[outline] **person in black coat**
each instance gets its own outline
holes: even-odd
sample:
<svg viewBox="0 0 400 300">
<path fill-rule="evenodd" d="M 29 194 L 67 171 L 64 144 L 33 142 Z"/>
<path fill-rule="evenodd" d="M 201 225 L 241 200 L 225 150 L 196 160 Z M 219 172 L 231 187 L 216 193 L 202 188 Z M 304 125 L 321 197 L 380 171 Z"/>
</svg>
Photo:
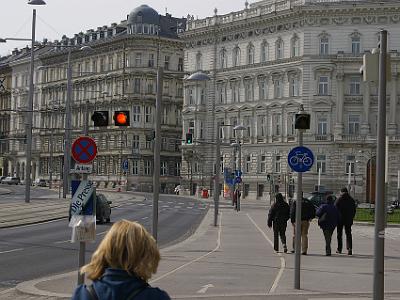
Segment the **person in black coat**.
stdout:
<svg viewBox="0 0 400 300">
<path fill-rule="evenodd" d="M 307 255 L 308 247 L 308 232 L 311 220 L 315 217 L 315 208 L 313 204 L 306 198 L 302 198 L 301 221 L 301 246 L 303 255 Z M 295 236 L 296 208 L 296 201 L 293 201 L 291 207 L 290 212 L 290 216 L 291 222 L 293 226 L 293 244 L 292 242 L 293 250 L 290 252 L 295 253 Z"/>
<path fill-rule="evenodd" d="M 327 203 L 320 206 L 317 210 L 316 215 L 319 219 L 318 224 L 322 230 L 324 235 L 325 241 L 326 256 L 331 256 L 331 241 L 333 233 L 336 227 L 340 220 L 340 214 L 338 210 L 334 204 L 334 197 L 330 195 L 327 198 Z"/>
<path fill-rule="evenodd" d="M 274 249 L 277 253 L 279 250 L 279 235 L 283 246 L 284 253 L 287 253 L 286 234 L 287 222 L 290 217 L 290 207 L 285 201 L 281 193 L 277 193 L 275 197 L 276 199 L 275 203 L 271 207 L 268 215 L 267 224 L 269 228 L 273 227 L 274 237 Z"/>
<path fill-rule="evenodd" d="M 346 187 L 341 189 L 341 196 L 336 200 L 335 205 L 339 211 L 341 215 L 341 219 L 337 227 L 337 240 L 338 242 L 337 253 L 341 253 L 343 246 L 343 228 L 345 229 L 346 239 L 346 244 L 348 252 L 348 255 L 352 255 L 352 233 L 351 228 L 356 212 L 356 205 L 354 199 L 350 196 Z"/>
</svg>

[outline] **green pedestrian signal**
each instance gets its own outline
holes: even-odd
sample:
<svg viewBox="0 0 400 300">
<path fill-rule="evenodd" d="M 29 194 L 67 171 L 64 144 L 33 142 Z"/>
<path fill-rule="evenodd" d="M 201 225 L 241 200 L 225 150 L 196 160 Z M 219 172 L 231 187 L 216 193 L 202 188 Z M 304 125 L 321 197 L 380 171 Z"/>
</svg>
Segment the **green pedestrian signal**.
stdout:
<svg viewBox="0 0 400 300">
<path fill-rule="evenodd" d="M 186 144 L 192 144 L 193 140 L 192 139 L 192 133 L 186 133 Z"/>
</svg>

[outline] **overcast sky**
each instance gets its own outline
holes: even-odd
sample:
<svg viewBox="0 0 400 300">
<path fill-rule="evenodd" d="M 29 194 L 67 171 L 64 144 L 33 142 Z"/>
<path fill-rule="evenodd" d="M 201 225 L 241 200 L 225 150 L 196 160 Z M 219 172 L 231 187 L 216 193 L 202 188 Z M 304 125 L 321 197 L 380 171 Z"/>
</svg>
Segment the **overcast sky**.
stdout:
<svg viewBox="0 0 400 300">
<path fill-rule="evenodd" d="M 31 38 L 32 9 L 36 7 L 37 13 L 36 40 L 41 41 L 45 38 L 51 40 L 60 39 L 64 34 L 71 38 L 75 33 L 84 32 L 89 29 L 95 29 L 101 26 L 124 20 L 129 12 L 142 4 L 147 4 L 156 10 L 161 14 L 165 14 L 166 10 L 175 17 L 185 17 L 189 14 L 202 18 L 212 16 L 215 6 L 218 10 L 218 14 L 223 14 L 244 9 L 245 0 L 154 0 L 138 1 L 116 0 L 44 0 L 47 4 L 43 6 L 33 6 L 27 4 L 28 0 L 1 0 L 2 4 L 0 10 L 0 38 L 8 38 L 12 37 L 21 38 Z M 30 42 L 20 42 L 10 41 L 6 43 L 0 43 L 0 56 L 9 54 L 13 48 L 24 48 Z"/>
</svg>

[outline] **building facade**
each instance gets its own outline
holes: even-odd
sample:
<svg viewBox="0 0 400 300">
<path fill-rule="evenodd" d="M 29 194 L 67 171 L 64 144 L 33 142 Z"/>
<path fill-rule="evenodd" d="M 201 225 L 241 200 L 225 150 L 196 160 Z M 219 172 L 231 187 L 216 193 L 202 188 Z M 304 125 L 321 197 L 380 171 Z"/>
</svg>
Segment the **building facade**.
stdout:
<svg viewBox="0 0 400 300">
<path fill-rule="evenodd" d="M 389 196 L 395 196 L 397 187 L 397 171 L 400 167 L 398 159 L 400 148 L 399 124 L 398 67 L 400 60 L 400 4 L 396 1 L 386 1 L 381 5 L 370 1 L 286 0 L 277 1 L 265 0 L 250 4 L 246 2 L 244 10 L 219 16 L 216 9 L 214 16 L 198 20 L 188 16 L 187 29 L 182 35 L 185 42 L 185 71 L 189 74 L 202 70 L 210 76 L 209 82 L 197 82 L 185 81 L 185 94 L 182 114 L 184 132 L 193 132 L 194 144 L 183 146 L 183 178 L 191 178 L 196 185 L 210 189 L 214 172 L 216 129 L 218 123 L 220 130 L 218 137 L 221 141 L 221 173 L 225 167 L 238 168 L 238 160 L 236 150 L 229 146 L 232 142 L 240 143 L 242 155 L 240 168 L 243 172 L 243 196 L 264 199 L 274 184 L 285 192 L 288 183 L 295 177 L 287 163 L 288 152 L 298 144 L 297 133 L 294 127 L 294 117 L 301 103 L 311 116 L 311 128 L 304 133 L 304 144 L 313 150 L 315 161 L 312 170 L 304 174 L 304 191 L 312 191 L 318 180 L 318 170 L 321 169 L 321 185 L 336 192 L 342 186 L 350 184 L 352 194 L 361 201 L 373 201 L 374 172 L 374 157 L 376 153 L 377 129 L 377 83 L 364 82 L 359 71 L 363 63 L 363 54 L 377 47 L 380 29 L 388 29 L 388 47 L 391 58 L 391 80 L 388 84 L 387 111 L 387 133 L 389 141 Z M 185 160 L 185 152 L 200 155 L 204 160 L 201 168 L 191 170 L 190 159 Z M 232 127 L 241 124 L 247 130 L 235 132 Z"/>
<path fill-rule="evenodd" d="M 84 125 L 89 124 L 89 135 L 95 139 L 98 147 L 98 153 L 93 165 L 95 172 L 88 177 L 102 187 L 108 187 L 122 184 L 139 191 L 152 191 L 153 171 L 153 134 L 155 126 L 155 110 L 157 67 L 163 67 L 162 118 L 161 166 L 160 191 L 171 192 L 180 182 L 180 169 L 181 159 L 178 147 L 181 142 L 181 112 L 183 100 L 183 44 L 179 39 L 177 33 L 185 29 L 185 19 L 175 18 L 168 14 L 162 16 L 145 4 L 130 12 L 126 20 L 106 26 L 76 34 L 70 38 L 63 36 L 61 40 L 40 46 L 43 52 L 38 54 L 38 80 L 35 87 L 37 103 L 38 119 L 34 119 L 33 147 L 37 146 L 39 151 L 32 151 L 32 166 L 36 165 L 34 178 L 57 181 L 61 181 L 64 160 L 68 54 L 70 52 L 70 64 L 72 68 L 72 95 L 71 104 L 72 140 L 83 134 Z M 114 112 L 119 110 L 130 111 L 130 127 L 114 127 L 112 116 Z M 94 127 L 90 117 L 94 111 L 109 111 L 109 127 Z M 10 154 L 19 156 L 18 147 L 11 147 Z M 123 161 L 128 161 L 128 170 L 123 170 Z M 17 65 L 13 65 L 13 72 L 17 72 Z"/>
</svg>

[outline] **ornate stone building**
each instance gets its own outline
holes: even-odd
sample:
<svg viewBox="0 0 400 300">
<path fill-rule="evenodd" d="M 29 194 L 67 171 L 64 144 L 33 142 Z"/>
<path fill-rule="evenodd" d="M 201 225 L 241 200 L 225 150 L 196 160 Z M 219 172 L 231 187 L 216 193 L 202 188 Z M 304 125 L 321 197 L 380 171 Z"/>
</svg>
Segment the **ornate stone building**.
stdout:
<svg viewBox="0 0 400 300">
<path fill-rule="evenodd" d="M 382 4 L 371 1 L 297 0 L 265 0 L 250 4 L 246 2 L 244 10 L 224 15 L 216 15 L 199 20 L 188 16 L 187 29 L 182 35 L 185 42 L 185 71 L 190 74 L 202 69 L 212 79 L 207 82 L 185 82 L 185 93 L 183 111 L 183 130 L 194 134 L 194 146 L 185 145 L 184 152 L 191 151 L 203 157 L 202 168 L 197 168 L 192 175 L 193 184 L 210 188 L 215 158 L 215 146 L 206 143 L 215 141 L 217 122 L 222 127 L 219 136 L 224 145 L 221 149 L 222 168 L 234 165 L 234 150 L 228 145 L 233 141 L 241 142 L 244 197 L 265 198 L 271 184 L 267 179 L 268 173 L 283 192 L 289 177 L 294 177 L 287 163 L 288 151 L 297 145 L 297 134 L 294 128 L 294 116 L 302 103 L 311 117 L 311 129 L 304 134 L 304 144 L 313 150 L 315 157 L 315 163 L 311 171 L 304 174 L 304 191 L 312 191 L 317 182 L 318 169 L 321 169 L 321 185 L 335 192 L 349 181 L 354 195 L 361 200 L 369 200 L 374 191 L 369 189 L 370 182 L 374 182 L 374 170 L 371 175 L 367 166 L 376 152 L 377 116 L 377 84 L 363 81 L 359 71 L 363 61 L 363 54 L 377 47 L 380 29 L 385 28 L 389 31 L 388 47 L 390 51 L 392 79 L 388 84 L 387 114 L 387 132 L 389 139 L 389 196 L 395 195 L 400 148 L 398 78 L 400 58 L 400 4 L 396 1 L 386 1 Z M 244 125 L 247 130 L 234 133 L 232 127 L 239 124 Z M 188 178 L 190 163 L 183 161 L 184 175 Z"/>
<path fill-rule="evenodd" d="M 164 67 L 162 102 L 161 184 L 160 188 L 162 192 L 172 192 L 175 186 L 180 183 L 180 173 L 181 157 L 177 146 L 181 144 L 181 112 L 183 100 L 183 44 L 178 37 L 178 32 L 185 30 L 186 19 L 175 18 L 168 14 L 162 16 L 145 4 L 132 11 L 124 21 L 77 34 L 70 38 L 63 36 L 61 40 L 48 43 L 37 56 L 40 61 L 38 70 L 38 81 L 35 86 L 38 116 L 34 126 L 34 146 L 39 146 L 39 151 L 33 151 L 32 164 L 37 166 L 34 177 L 48 180 L 50 176 L 57 181 L 61 179 L 63 166 L 67 85 L 68 52 L 71 51 L 72 80 L 72 141 L 83 133 L 86 112 L 91 116 L 94 110 L 105 110 L 109 112 L 110 126 L 98 128 L 89 120 L 89 135 L 96 140 L 98 147 L 98 155 L 94 162 L 94 173 L 88 177 L 102 186 L 114 186 L 121 182 L 127 182 L 129 186 L 140 191 L 151 191 L 153 172 L 153 135 L 155 120 L 156 79 L 158 66 Z M 130 127 L 115 127 L 113 121 L 113 111 L 126 110 L 130 112 Z M 126 173 L 122 169 L 122 163 L 127 159 L 129 168 Z M 81 46 L 89 46 L 91 51 L 81 51 Z M 12 147 L 11 152 L 19 156 L 17 147 Z"/>
</svg>

